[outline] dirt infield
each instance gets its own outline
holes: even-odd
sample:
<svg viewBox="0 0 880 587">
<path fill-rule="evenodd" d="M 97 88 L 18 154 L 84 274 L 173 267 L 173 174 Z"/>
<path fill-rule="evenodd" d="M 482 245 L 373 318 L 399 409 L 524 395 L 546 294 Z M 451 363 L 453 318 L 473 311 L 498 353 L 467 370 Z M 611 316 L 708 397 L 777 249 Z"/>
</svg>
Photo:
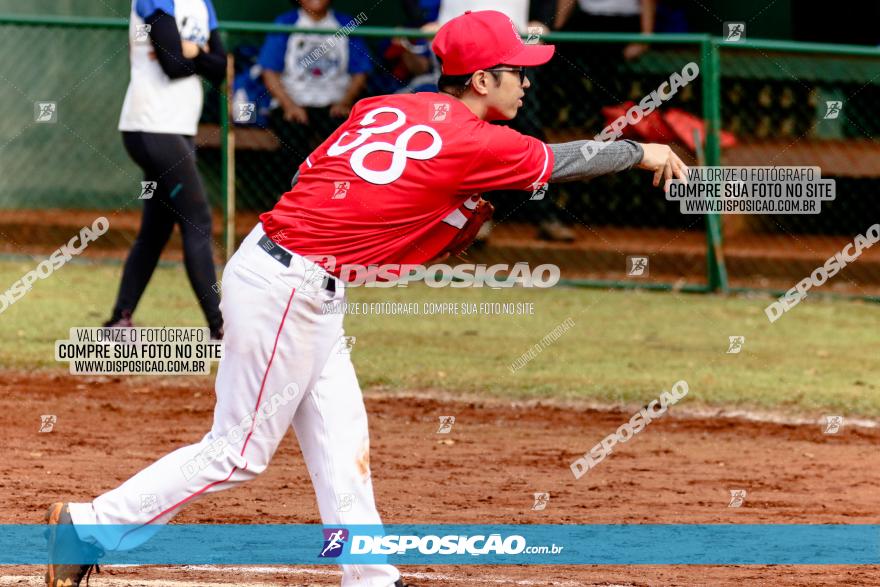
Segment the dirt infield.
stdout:
<svg viewBox="0 0 880 587">
<path fill-rule="evenodd" d="M 368 394 L 372 444 L 372 470 L 379 507 L 388 523 L 880 523 L 876 500 L 880 471 L 874 465 L 880 429 L 846 426 L 836 435 L 823 434 L 819 425 L 776 424 L 721 417 L 692 417 L 679 405 L 579 480 L 573 478 L 568 464 L 629 418 L 629 412 L 556 405 L 515 405 L 488 400 L 479 402 Z M 156 458 L 185 443 L 198 441 L 210 426 L 214 401 L 210 379 L 85 378 L 54 371 L 33 373 L 7 372 L 0 374 L 0 421 L 4 437 L 4 466 L 0 472 L 0 523 L 36 523 L 52 500 L 86 500 L 108 490 Z M 437 585 L 878 585 L 878 567 L 838 566 L 700 566 L 462 567 L 434 566 L 402 568 L 405 578 L 420 586 Z M 191 523 L 319 523 L 310 482 L 293 435 L 288 435 L 265 475 L 243 487 L 206 498 L 183 511 L 176 521 Z M 216 585 L 330 585 L 339 582 L 335 568 L 114 568 L 92 577 L 92 585 L 170 587 Z M 39 585 L 42 568 L 8 567 L 0 570 L 0 585 Z M 729 508 L 729 489 L 747 489 L 748 495 L 741 508 Z M 545 511 L 532 511 L 533 493 L 545 491 L 552 495 Z M 457 417 L 450 435 L 437 435 L 438 416 Z M 41 414 L 58 415 L 53 432 L 39 433 Z"/>
</svg>

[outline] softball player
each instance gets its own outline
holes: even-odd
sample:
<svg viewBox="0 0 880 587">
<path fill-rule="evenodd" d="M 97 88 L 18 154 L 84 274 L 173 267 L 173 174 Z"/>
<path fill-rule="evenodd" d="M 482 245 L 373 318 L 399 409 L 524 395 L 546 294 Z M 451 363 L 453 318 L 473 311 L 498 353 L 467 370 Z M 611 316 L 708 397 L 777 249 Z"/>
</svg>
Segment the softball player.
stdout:
<svg viewBox="0 0 880 587">
<path fill-rule="evenodd" d="M 550 145 L 488 121 L 513 119 L 530 84 L 523 68 L 547 63 L 555 49 L 549 45 L 524 45 L 510 19 L 496 11 L 468 12 L 441 27 L 432 45 L 443 65 L 440 93 L 401 94 L 364 99 L 355 105 L 349 119 L 301 164 L 293 187 L 249 234 L 224 270 L 221 308 L 226 322 L 225 354 L 219 366 L 213 428 L 201 441 L 168 454 L 121 485 L 88 503 L 55 503 L 49 510 L 51 550 L 57 535 L 74 525 L 83 548 L 113 550 L 122 541 L 95 535 L 88 525 L 105 524 L 147 525 L 165 523 L 191 501 L 252 479 L 264 471 L 289 427 L 295 431 L 313 483 L 323 524 L 332 528 L 356 524 L 380 525 L 371 482 L 367 417 L 353 365 L 343 343 L 343 317 L 323 308 L 342 305 L 346 287 L 337 268 L 342 265 L 422 264 L 465 246 L 492 209 L 477 196 L 487 190 L 531 190 L 545 182 L 584 179 L 637 166 L 654 172 L 655 186 L 662 178 L 685 177 L 686 168 L 668 147 L 627 141 L 611 143 L 588 160 L 580 152 L 586 141 Z M 343 565 L 343 586 L 401 587 L 400 573 L 391 565 Z M 49 585 L 77 585 L 92 565 L 66 566 L 49 564 Z M 146 513 L 138 507 L 143 494 L 158 496 L 159 511 Z M 344 498 L 349 507 L 338 507 Z"/>
<path fill-rule="evenodd" d="M 223 320 L 219 307 L 219 297 L 212 287 L 217 283 L 211 244 L 211 215 L 203 185 L 197 169 L 194 142 L 203 102 L 202 77 L 219 83 L 226 75 L 226 57 L 217 28 L 217 19 L 211 0 L 133 0 L 130 28 L 131 77 L 119 124 L 126 150 L 144 173 L 144 209 L 139 233 L 126 261 L 116 302 L 106 326 L 132 326 L 131 318 L 152 275 L 162 251 L 176 224 L 180 225 L 187 274 L 214 338 L 223 338 Z"/>
</svg>

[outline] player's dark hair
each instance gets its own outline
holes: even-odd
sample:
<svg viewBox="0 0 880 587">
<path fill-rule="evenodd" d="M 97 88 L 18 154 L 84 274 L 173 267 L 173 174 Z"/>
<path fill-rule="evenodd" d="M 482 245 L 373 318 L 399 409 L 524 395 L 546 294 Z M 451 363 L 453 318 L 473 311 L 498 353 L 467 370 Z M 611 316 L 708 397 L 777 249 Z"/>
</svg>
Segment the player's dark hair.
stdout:
<svg viewBox="0 0 880 587">
<path fill-rule="evenodd" d="M 468 88 L 471 75 L 441 75 L 438 81 L 438 88 L 445 93 L 451 94 L 456 97 L 460 98 Z"/>
<path fill-rule="evenodd" d="M 438 80 L 438 87 L 440 91 L 450 94 L 457 98 L 461 97 L 469 87 L 469 83 L 473 74 L 457 75 L 449 75 L 441 74 Z M 495 80 L 497 85 L 500 81 L 500 77 L 498 72 L 490 71 L 489 72 Z M 442 62 L 438 56 L 438 60 L 442 66 Z M 487 70 L 493 68 L 485 68 Z"/>
</svg>

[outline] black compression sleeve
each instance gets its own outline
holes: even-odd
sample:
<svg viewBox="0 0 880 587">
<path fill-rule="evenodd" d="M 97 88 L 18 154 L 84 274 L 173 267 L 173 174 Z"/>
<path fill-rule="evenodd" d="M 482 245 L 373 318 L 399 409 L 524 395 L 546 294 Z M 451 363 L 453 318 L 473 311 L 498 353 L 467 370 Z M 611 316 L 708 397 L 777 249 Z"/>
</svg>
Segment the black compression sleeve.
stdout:
<svg viewBox="0 0 880 587">
<path fill-rule="evenodd" d="M 181 39 L 175 18 L 161 10 L 157 10 L 144 21 L 150 26 L 150 37 L 155 50 L 156 56 L 162 69 L 170 79 L 179 79 L 196 74 L 196 65 L 194 61 L 183 57 Z"/>
<path fill-rule="evenodd" d="M 202 52 L 193 60 L 195 64 L 196 72 L 213 83 L 218 84 L 224 80 L 226 75 L 227 57 L 219 31 L 215 29 L 211 33 L 208 45 L 209 49 L 208 53 Z"/>
</svg>

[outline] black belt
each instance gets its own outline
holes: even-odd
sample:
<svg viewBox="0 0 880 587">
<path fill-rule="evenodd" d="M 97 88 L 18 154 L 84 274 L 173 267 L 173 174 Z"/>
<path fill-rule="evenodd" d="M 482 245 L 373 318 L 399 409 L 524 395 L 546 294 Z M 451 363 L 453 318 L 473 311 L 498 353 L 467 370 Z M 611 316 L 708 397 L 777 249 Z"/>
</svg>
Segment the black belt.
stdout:
<svg viewBox="0 0 880 587">
<path fill-rule="evenodd" d="M 266 235 L 263 235 L 258 242 L 259 247 L 270 256 L 286 267 L 289 267 L 292 259 L 292 254 L 276 243 Z M 332 294 L 336 292 L 335 278 L 328 274 L 324 279 L 322 286 L 325 290 Z"/>
</svg>

